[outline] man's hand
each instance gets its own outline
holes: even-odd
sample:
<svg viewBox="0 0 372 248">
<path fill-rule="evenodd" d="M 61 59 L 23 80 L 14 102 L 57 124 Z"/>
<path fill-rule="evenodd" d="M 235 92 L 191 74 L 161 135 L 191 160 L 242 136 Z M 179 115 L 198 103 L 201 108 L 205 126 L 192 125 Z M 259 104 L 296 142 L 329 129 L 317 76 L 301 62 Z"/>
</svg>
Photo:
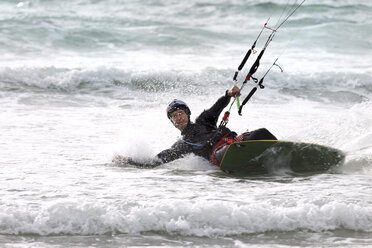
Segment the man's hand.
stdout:
<svg viewBox="0 0 372 248">
<path fill-rule="evenodd" d="M 238 88 L 235 84 L 229 91 L 228 89 L 227 95 L 231 97 L 235 97 L 236 95 L 239 96 L 241 95 L 240 92 L 239 86 Z"/>
</svg>

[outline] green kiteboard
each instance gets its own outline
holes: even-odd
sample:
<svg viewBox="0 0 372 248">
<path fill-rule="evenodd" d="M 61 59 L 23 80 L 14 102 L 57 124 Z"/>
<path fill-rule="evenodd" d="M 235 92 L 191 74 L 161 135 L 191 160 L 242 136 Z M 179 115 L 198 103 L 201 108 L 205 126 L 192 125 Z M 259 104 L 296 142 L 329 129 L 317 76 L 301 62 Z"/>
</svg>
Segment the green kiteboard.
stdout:
<svg viewBox="0 0 372 248">
<path fill-rule="evenodd" d="M 328 170 L 333 166 L 339 165 L 343 163 L 345 156 L 343 152 L 337 149 L 325 146 L 315 144 L 296 142 L 269 140 L 252 140 L 234 143 L 228 146 L 223 156 L 220 166 L 221 170 L 229 173 L 242 174 L 261 174 L 272 173 L 281 170 L 288 170 L 292 172 L 298 172 L 302 173 L 309 172 L 324 172 Z"/>
</svg>

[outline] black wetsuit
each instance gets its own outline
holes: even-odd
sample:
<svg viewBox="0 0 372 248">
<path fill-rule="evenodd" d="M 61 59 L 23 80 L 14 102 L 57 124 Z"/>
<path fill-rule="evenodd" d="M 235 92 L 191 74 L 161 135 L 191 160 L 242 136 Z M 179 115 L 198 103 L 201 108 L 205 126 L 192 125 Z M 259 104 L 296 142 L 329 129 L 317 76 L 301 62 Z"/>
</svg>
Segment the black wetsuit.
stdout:
<svg viewBox="0 0 372 248">
<path fill-rule="evenodd" d="M 154 167 L 164 163 L 170 162 L 179 158 L 186 154 L 193 153 L 206 159 L 209 160 L 212 153 L 214 145 L 218 143 L 222 137 L 230 137 L 234 138 L 237 134 L 225 127 L 219 128 L 217 127 L 217 123 L 219 116 L 224 108 L 228 105 L 231 97 L 227 95 L 227 90 L 224 96 L 219 98 L 215 104 L 210 108 L 204 111 L 196 118 L 195 123 L 189 122 L 185 129 L 181 133 L 182 137 L 169 148 L 161 152 L 153 159 L 149 162 L 144 162 L 136 161 L 130 158 L 128 162 L 131 164 L 141 167 Z M 266 128 L 262 128 L 260 129 L 250 132 L 243 133 L 243 140 L 276 140 L 276 137 L 270 133 Z"/>
<path fill-rule="evenodd" d="M 225 135 L 233 137 L 237 134 L 225 127 L 217 129 L 217 123 L 219 116 L 224 108 L 228 105 L 231 97 L 227 95 L 227 90 L 224 96 L 219 98 L 215 104 L 210 108 L 204 111 L 196 118 L 195 123 L 189 122 L 185 129 L 181 132 L 182 138 L 176 142 L 169 148 L 159 153 L 151 162 L 145 163 L 129 159 L 129 163 L 135 165 L 143 167 L 152 167 L 175 160 L 186 154 L 193 153 L 196 155 L 203 157 L 209 160 L 209 156 L 211 155 L 213 146 Z"/>
</svg>

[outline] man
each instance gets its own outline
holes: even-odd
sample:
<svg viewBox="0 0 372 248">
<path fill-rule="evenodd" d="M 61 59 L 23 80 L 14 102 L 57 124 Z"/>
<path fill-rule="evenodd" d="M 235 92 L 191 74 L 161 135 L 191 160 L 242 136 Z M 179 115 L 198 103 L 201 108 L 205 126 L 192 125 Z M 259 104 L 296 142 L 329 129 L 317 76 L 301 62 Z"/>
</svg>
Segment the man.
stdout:
<svg viewBox="0 0 372 248">
<path fill-rule="evenodd" d="M 188 106 L 182 100 L 173 100 L 168 106 L 166 111 L 168 117 L 176 128 L 180 130 L 182 137 L 168 149 L 161 152 L 151 161 L 147 163 L 136 161 L 131 158 L 121 156 L 117 156 L 114 161 L 122 163 L 127 163 L 142 167 L 154 167 L 180 158 L 186 154 L 192 153 L 210 160 L 213 164 L 217 165 L 221 162 L 223 154 L 228 145 L 234 142 L 246 140 L 276 140 L 276 137 L 264 128 L 249 132 L 239 135 L 225 127 L 217 127 L 217 122 L 220 114 L 230 101 L 231 97 L 235 97 L 236 95 L 240 95 L 240 90 L 237 86 L 233 86 L 232 89 L 226 91 L 224 96 L 220 97 L 212 107 L 204 111 L 196 118 L 195 123 L 190 121 L 191 112 Z"/>
</svg>

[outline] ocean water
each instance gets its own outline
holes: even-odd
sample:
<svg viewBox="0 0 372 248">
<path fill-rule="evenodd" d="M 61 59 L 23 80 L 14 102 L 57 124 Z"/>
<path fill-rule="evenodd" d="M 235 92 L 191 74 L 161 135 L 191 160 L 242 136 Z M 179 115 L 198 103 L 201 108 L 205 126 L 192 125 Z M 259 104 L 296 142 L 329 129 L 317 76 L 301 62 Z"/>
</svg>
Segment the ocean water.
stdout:
<svg viewBox="0 0 372 248">
<path fill-rule="evenodd" d="M 180 135 L 166 117 L 165 110 L 168 102 L 175 98 L 182 99 L 190 105 L 193 119 L 204 109 L 209 107 L 235 83 L 231 80 L 241 60 L 270 16 L 268 26 L 276 27 L 300 1 L 202 0 L 179 1 L 139 0 L 31 0 L 27 1 L 1 0 L 0 5 L 0 181 L 0 247 L 126 247 L 130 246 L 203 247 L 372 247 L 372 18 L 372 3 L 368 0 L 343 0 L 307 1 L 278 31 L 266 51 L 256 75 L 261 78 L 277 57 L 283 73 L 275 66 L 266 77 L 263 89 L 258 90 L 239 116 L 234 105 L 228 127 L 237 132 L 265 127 L 282 140 L 310 142 L 342 149 L 347 154 L 345 163 L 339 168 L 322 174 L 295 175 L 282 172 L 260 176 L 236 177 L 224 173 L 204 159 L 191 155 L 153 169 L 142 169 L 114 164 L 111 159 L 118 154 L 146 160 L 170 146 Z M 266 29 L 258 41 L 256 51 L 261 50 L 270 32 Z M 257 52 L 238 75 L 239 87 Z M 245 96 L 255 84 L 249 81 L 242 92 Z"/>
</svg>

